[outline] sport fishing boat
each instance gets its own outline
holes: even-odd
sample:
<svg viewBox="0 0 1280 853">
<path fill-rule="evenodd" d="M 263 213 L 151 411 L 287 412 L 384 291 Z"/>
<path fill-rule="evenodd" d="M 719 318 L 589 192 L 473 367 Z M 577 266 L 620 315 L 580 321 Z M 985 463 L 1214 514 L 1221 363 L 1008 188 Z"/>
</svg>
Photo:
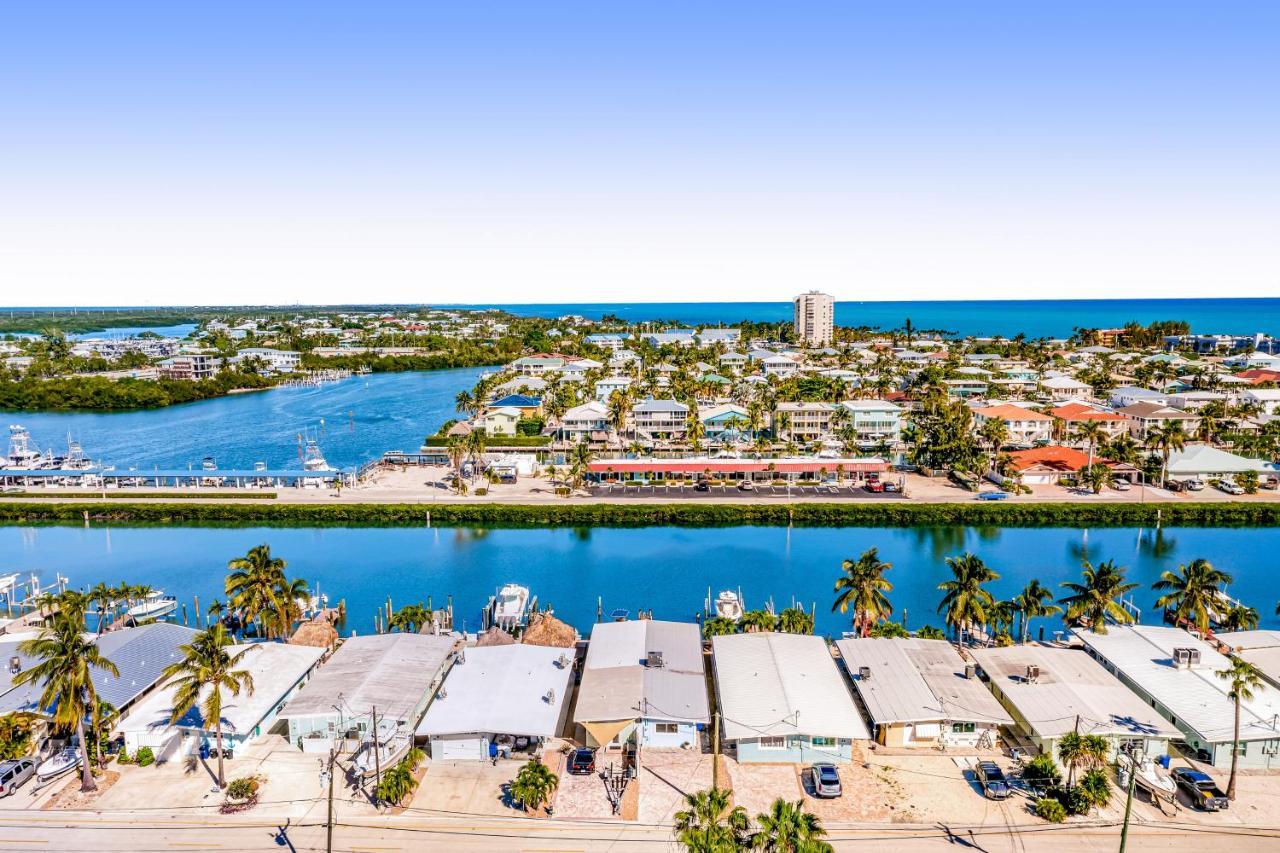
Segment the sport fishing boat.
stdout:
<svg viewBox="0 0 1280 853">
<path fill-rule="evenodd" d="M 177 600 L 175 596 L 165 594 L 163 590 L 153 590 L 146 595 L 141 602 L 129 608 L 127 612 L 128 616 L 135 620 L 154 619 L 160 619 L 175 612 L 177 608 Z"/>
<path fill-rule="evenodd" d="M 81 761 L 80 749 L 69 746 L 58 750 L 38 765 L 36 773 L 38 782 L 43 782 L 57 777 L 74 769 L 80 765 Z"/>
<path fill-rule="evenodd" d="M 364 778 L 372 777 L 380 769 L 384 771 L 393 767 L 406 755 L 413 743 L 413 733 L 395 720 L 383 719 L 378 722 L 376 730 L 367 734 L 358 750 L 353 763 L 354 770 Z"/>
<path fill-rule="evenodd" d="M 22 470 L 34 470 L 54 467 L 54 457 L 48 453 L 43 453 L 32 443 L 29 431 L 21 425 L 11 424 L 9 428 L 9 446 L 3 467 Z"/>
<path fill-rule="evenodd" d="M 303 452 L 303 469 L 308 472 L 320 473 L 333 471 L 321 451 L 315 438 L 306 437 Z M 303 487 L 323 487 L 327 478 L 316 476 L 318 477 L 303 477 L 302 482 Z"/>
</svg>

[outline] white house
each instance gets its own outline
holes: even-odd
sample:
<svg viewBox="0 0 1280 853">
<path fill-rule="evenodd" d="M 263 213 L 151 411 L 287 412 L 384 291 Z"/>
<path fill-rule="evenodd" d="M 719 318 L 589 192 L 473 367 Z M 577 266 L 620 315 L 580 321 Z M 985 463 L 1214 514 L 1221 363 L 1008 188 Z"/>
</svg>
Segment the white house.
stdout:
<svg viewBox="0 0 1280 853">
<path fill-rule="evenodd" d="M 567 718 L 573 673 L 573 655 L 559 647 L 516 644 L 463 649 L 416 731 L 417 737 L 429 739 L 432 760 L 486 760 L 507 748 L 517 751 L 535 749 L 543 740 L 560 736 Z"/>
<path fill-rule="evenodd" d="M 630 387 L 633 381 L 631 378 L 623 376 L 610 376 L 597 380 L 594 384 L 595 397 L 599 401 L 607 403 L 610 398 L 615 391 L 624 391 Z"/>
<path fill-rule="evenodd" d="M 1091 386 L 1077 379 L 1068 377 L 1052 377 L 1041 380 L 1040 386 L 1053 402 L 1063 402 L 1085 398 L 1091 395 L 1092 391 Z"/>
<path fill-rule="evenodd" d="M 592 433 L 608 432 L 610 424 L 610 417 L 608 408 L 604 403 L 593 400 L 567 410 L 563 416 L 559 427 L 561 438 L 574 442 L 590 439 Z"/>
<path fill-rule="evenodd" d="M 522 410 L 512 406 L 504 406 L 489 410 L 476 417 L 474 423 L 475 427 L 483 429 L 488 436 L 514 436 L 517 431 L 517 425 L 523 416 Z"/>
<path fill-rule="evenodd" d="M 873 444 L 884 442 L 892 446 L 900 442 L 904 409 L 890 402 L 878 400 L 849 400 L 840 404 L 850 412 L 851 418 L 850 422 L 857 434 L 857 443 L 862 444 Z"/>
<path fill-rule="evenodd" d="M 283 373 L 297 371 L 300 365 L 301 357 L 300 353 L 269 348 L 250 347 L 239 350 L 235 356 L 229 359 L 230 363 L 239 364 L 250 359 L 260 360 L 266 364 L 268 371 L 276 373 Z"/>
<path fill-rule="evenodd" d="M 640 402 L 632 407 L 632 419 L 634 428 L 639 432 L 655 438 L 660 437 L 678 438 L 684 434 L 687 428 L 688 406 L 673 399 L 659 400 L 649 399 Z"/>
<path fill-rule="evenodd" d="M 1168 395 L 1162 392 L 1146 388 L 1131 386 L 1121 386 L 1112 390 L 1109 402 L 1112 408 L 1121 408 L 1138 403 L 1150 403 L 1162 406 L 1169 405 Z"/>
<path fill-rule="evenodd" d="M 973 409 L 975 426 L 979 428 L 988 421 L 997 420 L 1005 424 L 1009 443 L 1029 445 L 1046 442 L 1051 439 L 1053 420 L 1052 416 L 1024 407 L 1008 404 Z"/>
<path fill-rule="evenodd" d="M 1170 453 L 1167 471 L 1167 476 L 1173 479 L 1198 479 L 1205 480 L 1225 478 L 1247 471 L 1253 471 L 1263 474 L 1276 473 L 1276 469 L 1263 461 L 1240 456 L 1205 444 L 1189 444 L 1181 450 L 1175 450 Z"/>
<path fill-rule="evenodd" d="M 763 373 L 767 376 L 775 376 L 781 379 L 790 378 L 798 372 L 798 363 L 791 358 L 781 355 L 774 355 L 763 359 L 761 363 Z"/>
<path fill-rule="evenodd" d="M 1240 402 L 1245 403 L 1257 404 L 1265 414 L 1275 415 L 1280 414 L 1280 389 L 1271 389 L 1253 388 L 1240 392 Z"/>
</svg>

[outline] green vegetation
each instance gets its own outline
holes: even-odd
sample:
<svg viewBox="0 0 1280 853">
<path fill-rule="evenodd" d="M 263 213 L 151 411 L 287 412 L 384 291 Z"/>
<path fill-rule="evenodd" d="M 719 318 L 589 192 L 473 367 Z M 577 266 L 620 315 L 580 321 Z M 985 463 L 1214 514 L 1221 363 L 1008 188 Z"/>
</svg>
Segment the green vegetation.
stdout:
<svg viewBox="0 0 1280 853">
<path fill-rule="evenodd" d="M 259 783 L 257 779 L 252 777 L 243 777 L 231 781 L 227 787 L 227 793 L 228 797 L 239 800 L 246 800 L 254 796 L 257 792 L 259 787 Z"/>
<path fill-rule="evenodd" d="M 677 843 L 689 853 L 715 853 L 719 851 L 742 850 L 748 847 L 749 816 L 741 805 L 730 808 L 731 792 L 714 787 L 710 789 L 686 793 L 684 800 L 684 809 L 675 813 L 673 830 Z"/>
<path fill-rule="evenodd" d="M 551 436 L 535 435 L 500 436 L 486 436 L 486 441 L 490 447 L 542 447 L 548 445 L 551 441 Z M 450 439 L 443 435 L 436 435 L 426 438 L 424 443 L 431 447 L 444 447 L 448 446 Z"/>
<path fill-rule="evenodd" d="M 373 372 L 391 372 L 424 371 L 468 367 L 491 366 L 503 364 L 519 356 L 519 348 L 493 349 L 481 347 L 475 347 L 418 355 L 394 355 L 359 354 L 347 356 L 323 357 L 304 353 L 301 363 L 303 370 L 334 369 L 358 370 L 366 367 Z"/>
<path fill-rule="evenodd" d="M 0 410 L 35 411 L 94 410 L 110 411 L 155 408 L 224 396 L 232 391 L 269 388 L 276 384 L 276 379 L 234 370 L 227 370 L 210 379 L 195 381 L 181 380 L 109 379 L 91 376 L 79 376 L 45 379 L 34 376 L 26 376 L 17 380 L 0 378 Z"/>
<path fill-rule="evenodd" d="M 80 523 L 87 512 L 90 520 L 127 523 L 237 523 L 288 526 L 395 526 L 427 524 L 428 513 L 432 524 L 518 527 L 567 526 L 639 527 L 646 526 L 712 527 L 716 526 L 897 527 L 989 526 L 1010 527 L 1121 527 L 1149 525 L 1219 527 L 1272 526 L 1280 523 L 1280 503 L 1217 502 L 1164 504 L 976 503 L 915 504 L 906 502 L 770 504 L 667 503 L 663 504 L 592 504 L 565 502 L 541 504 L 297 504 L 278 502 L 175 501 L 163 503 L 0 502 L 0 521 L 23 523 L 64 521 Z"/>
<path fill-rule="evenodd" d="M 149 766 L 155 763 L 155 757 L 152 748 L 148 746 L 144 746 L 139 749 L 135 755 L 133 763 L 141 767 Z"/>
<path fill-rule="evenodd" d="M 128 490 L 122 491 L 91 492 L 85 491 L 59 491 L 53 492 L 31 491 L 8 492 L 0 493 L 0 498 L 25 500 L 30 499 L 89 500 L 115 499 L 120 500 L 155 499 L 207 500 L 234 499 L 270 500 L 278 498 L 278 493 L 257 491 L 217 492 L 185 492 L 180 495 L 170 492 L 149 492 Z"/>
<path fill-rule="evenodd" d="M 425 753 L 420 749 L 412 748 L 399 763 L 384 772 L 375 789 L 375 796 L 378 802 L 398 806 L 419 784 L 414 772 L 425 758 Z"/>
<path fill-rule="evenodd" d="M 1066 811 L 1062 804 L 1056 799 L 1051 797 L 1042 797 L 1036 800 L 1035 807 L 1035 811 L 1038 816 L 1047 821 L 1054 823 L 1063 823 L 1067 816 Z"/>
<path fill-rule="evenodd" d="M 104 309 L 92 310 L 69 310 L 53 311 L 30 309 L 26 310 L 10 310 L 0 317 L 0 335 L 11 334 L 36 334 L 55 331 L 71 334 L 83 334 L 103 331 L 109 328 L 148 328 L 178 325 L 198 322 L 200 312 L 180 309 L 159 313 L 155 311 L 115 310 Z M 220 309 L 224 314 L 226 309 Z"/>
<path fill-rule="evenodd" d="M 512 797 L 521 804 L 525 811 L 532 809 L 535 811 L 547 801 L 560 782 L 557 775 L 535 757 L 521 767 L 510 787 Z"/>
<path fill-rule="evenodd" d="M 22 712 L 13 712 L 0 718 L 0 760 L 7 760 L 19 758 L 26 755 L 31 751 L 33 726 L 35 721 L 35 715 Z"/>
</svg>

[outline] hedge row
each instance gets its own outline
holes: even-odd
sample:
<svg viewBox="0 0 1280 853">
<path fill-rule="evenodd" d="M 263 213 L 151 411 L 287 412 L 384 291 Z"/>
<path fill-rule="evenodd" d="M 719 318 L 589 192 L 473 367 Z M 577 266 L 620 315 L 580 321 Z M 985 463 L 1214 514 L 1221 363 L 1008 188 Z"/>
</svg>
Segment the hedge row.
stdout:
<svg viewBox="0 0 1280 853">
<path fill-rule="evenodd" d="M 1089 504 L 1049 503 L 976 504 L 960 503 L 916 504 L 905 502 L 764 504 L 667 503 L 663 504 L 577 503 L 567 500 L 563 503 L 535 504 L 320 504 L 170 503 L 104 504 L 0 502 L 0 521 L 24 523 L 81 521 L 87 513 L 91 519 L 125 523 L 262 524 L 286 526 L 421 525 L 428 521 L 438 525 L 611 527 L 772 525 L 893 527 L 924 526 L 1082 527 L 1167 525 L 1216 527 L 1273 525 L 1280 521 L 1280 502 L 1236 502 L 1153 504 Z"/>
<path fill-rule="evenodd" d="M 260 500 L 272 500 L 278 497 L 277 492 L 255 491 L 246 490 L 233 493 L 221 492 L 187 492 L 179 496 L 171 492 L 123 491 L 92 492 L 88 491 L 58 492 L 25 491 L 0 493 L 0 498 L 23 500 L 35 499 L 48 500 L 83 500 L 99 500 L 174 499 L 179 497 L 183 500 L 255 499 Z"/>
<path fill-rule="evenodd" d="M 508 436 L 504 435 L 486 436 L 486 449 L 493 450 L 511 447 L 517 448 L 524 447 L 543 447 L 550 444 L 552 437 L 544 435 L 529 436 L 525 435 Z M 425 442 L 426 446 L 439 447 L 447 446 L 450 437 L 437 435 L 426 438 Z"/>
</svg>

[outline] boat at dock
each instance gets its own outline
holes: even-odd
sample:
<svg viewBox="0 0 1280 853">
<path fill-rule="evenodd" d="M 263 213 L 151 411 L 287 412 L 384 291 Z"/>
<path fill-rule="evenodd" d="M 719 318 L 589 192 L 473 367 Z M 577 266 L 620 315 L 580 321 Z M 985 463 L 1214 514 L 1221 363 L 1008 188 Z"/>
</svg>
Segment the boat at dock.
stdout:
<svg viewBox="0 0 1280 853">
<path fill-rule="evenodd" d="M 536 597 L 531 597 L 529 588 L 515 583 L 508 583 L 490 598 L 482 614 L 482 623 L 485 630 L 495 627 L 508 631 L 527 626 L 529 610 L 536 605 Z"/>
<path fill-rule="evenodd" d="M 357 751 L 352 766 L 355 772 L 363 778 L 373 777 L 380 769 L 384 771 L 393 767 L 407 754 L 413 743 L 413 735 L 412 731 L 400 725 L 398 721 L 385 719 L 379 721 L 374 731 L 367 734 Z"/>
<path fill-rule="evenodd" d="M 303 468 L 306 472 L 319 474 L 333 472 L 322 453 L 316 440 L 309 437 L 305 440 L 303 452 Z M 316 476 L 317 477 L 304 477 L 299 483 L 304 487 L 320 488 L 326 484 L 328 478 Z"/>
<path fill-rule="evenodd" d="M 38 470 L 56 467 L 55 463 L 56 459 L 51 453 L 41 452 L 31 439 L 29 431 L 21 425 L 11 424 L 9 428 L 9 444 L 6 456 L 1 467 L 18 470 Z"/>
<path fill-rule="evenodd" d="M 736 622 L 742 619 L 744 612 L 741 594 L 730 590 L 724 590 L 719 593 L 714 602 L 710 602 L 709 610 L 714 609 L 715 617 L 724 618 Z M 708 590 L 708 597 L 711 595 Z"/>
<path fill-rule="evenodd" d="M 127 616 L 136 621 L 150 619 L 161 619 L 174 613 L 177 608 L 177 600 L 175 596 L 165 594 L 163 590 L 153 590 L 144 597 L 142 601 L 127 610 Z"/>
</svg>

